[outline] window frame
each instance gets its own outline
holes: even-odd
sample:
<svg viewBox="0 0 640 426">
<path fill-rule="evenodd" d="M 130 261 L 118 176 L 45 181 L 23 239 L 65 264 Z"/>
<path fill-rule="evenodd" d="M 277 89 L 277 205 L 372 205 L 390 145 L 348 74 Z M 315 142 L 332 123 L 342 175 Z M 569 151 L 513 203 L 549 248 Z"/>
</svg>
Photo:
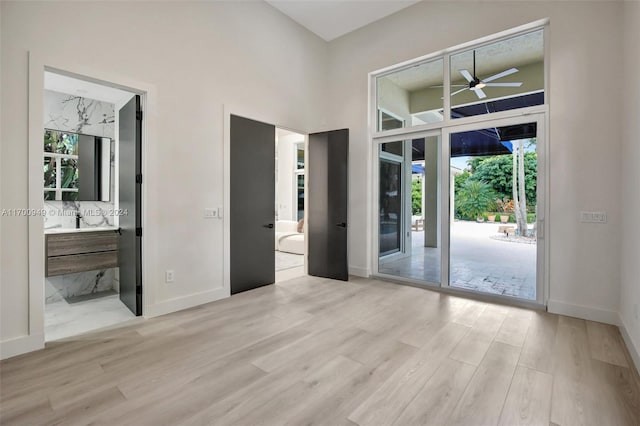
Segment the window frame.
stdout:
<svg viewBox="0 0 640 426">
<path fill-rule="evenodd" d="M 390 66 L 369 73 L 369 131 L 372 139 L 394 136 L 400 137 L 410 132 L 415 133 L 490 120 L 543 112 L 549 103 L 549 93 L 548 34 L 549 18 L 537 21 L 469 42 L 458 45 Z M 544 55 L 544 85 L 545 103 L 540 105 L 462 118 L 451 119 L 451 85 L 450 62 L 451 56 L 462 53 L 471 49 L 477 49 L 498 42 L 535 32 L 543 30 Z M 443 97 L 443 121 L 421 125 L 383 131 L 378 131 L 378 119 L 379 115 L 377 85 L 377 79 L 407 69 L 441 59 L 443 63 L 444 88 Z"/>
</svg>

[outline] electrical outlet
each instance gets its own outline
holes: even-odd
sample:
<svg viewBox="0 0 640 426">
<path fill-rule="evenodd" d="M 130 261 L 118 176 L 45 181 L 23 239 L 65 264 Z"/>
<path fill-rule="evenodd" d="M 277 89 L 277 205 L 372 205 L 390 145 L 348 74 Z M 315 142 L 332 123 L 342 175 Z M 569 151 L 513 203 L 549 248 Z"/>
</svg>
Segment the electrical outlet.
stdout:
<svg viewBox="0 0 640 426">
<path fill-rule="evenodd" d="M 171 283 L 174 282 L 175 278 L 175 274 L 173 270 L 167 270 L 165 273 L 165 280 L 167 283 Z"/>
<path fill-rule="evenodd" d="M 205 208 L 204 211 L 204 218 L 210 219 L 217 218 L 218 216 L 218 209 L 214 208 Z"/>
</svg>

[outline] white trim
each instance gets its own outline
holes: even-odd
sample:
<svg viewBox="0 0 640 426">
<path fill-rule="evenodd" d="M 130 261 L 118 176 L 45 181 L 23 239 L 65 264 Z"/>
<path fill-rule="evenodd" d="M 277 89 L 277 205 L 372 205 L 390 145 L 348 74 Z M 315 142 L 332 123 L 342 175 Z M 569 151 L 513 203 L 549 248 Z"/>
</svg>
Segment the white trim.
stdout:
<svg viewBox="0 0 640 426">
<path fill-rule="evenodd" d="M 369 254 L 368 258 L 371 262 L 371 268 L 367 268 L 371 275 L 377 278 L 383 275 L 379 273 L 379 217 L 378 213 L 379 193 L 379 163 L 382 158 L 394 161 L 400 161 L 404 164 L 403 157 L 381 151 L 381 144 L 391 142 L 402 142 L 419 138 L 437 137 L 441 138 L 442 134 L 441 129 L 431 130 L 415 131 L 412 129 L 398 136 L 388 136 L 381 138 L 372 138 L 372 143 L 368 144 L 368 148 L 371 153 L 371 158 L 369 162 L 369 167 L 371 167 L 371 188 L 370 192 L 371 196 L 368 200 L 368 212 L 371 219 L 369 226 L 371 239 L 367 241 Z M 399 253 L 395 252 L 384 257 L 397 255 Z M 399 255 L 405 255 L 404 251 L 400 250 Z"/>
<path fill-rule="evenodd" d="M 361 277 L 365 278 L 369 278 L 370 276 L 370 272 L 368 268 L 353 265 L 349 265 L 348 267 L 349 275 Z"/>
<path fill-rule="evenodd" d="M 42 349 L 44 348 L 44 334 L 40 333 L 41 334 L 34 334 L 15 338 L 0 342 L 0 359 L 3 360 L 8 358 Z"/>
<path fill-rule="evenodd" d="M 549 25 L 550 18 L 545 18 L 483 37 L 435 52 L 376 70 L 369 73 L 369 77 L 378 77 L 407 68 L 411 67 L 423 62 L 431 61 L 443 56 L 450 55 L 470 49 L 484 46 L 484 45 L 497 42 L 535 31 Z"/>
<path fill-rule="evenodd" d="M 563 315 L 598 322 L 615 325 L 619 325 L 620 320 L 618 312 L 594 307 L 567 303 L 551 299 L 549 299 L 547 307 L 549 312 L 551 313 Z"/>
<path fill-rule="evenodd" d="M 386 131 L 377 130 L 381 127 L 382 121 L 382 115 L 383 113 L 398 121 L 402 123 L 402 126 L 397 129 L 406 129 L 406 120 L 400 116 L 382 107 L 378 107 L 378 111 L 376 116 L 377 118 L 375 127 L 377 132 L 384 132 Z"/>
<path fill-rule="evenodd" d="M 538 223 L 538 230 L 536 258 L 536 299 L 528 302 L 544 305 L 548 297 L 549 280 L 548 267 L 547 269 L 550 249 L 549 222 L 547 219 L 549 210 L 549 183 L 548 174 L 549 170 L 548 151 L 548 142 L 546 121 L 547 113 L 540 113 L 536 114 L 518 114 L 508 118 L 486 120 L 443 129 L 442 145 L 447 157 L 441 160 L 450 165 L 449 141 L 450 135 L 454 133 L 478 130 L 489 127 L 495 127 L 531 123 L 535 122 L 537 126 L 537 132 L 536 137 L 537 141 L 538 167 L 537 179 L 539 183 L 537 193 L 537 204 L 539 208 L 537 219 Z M 443 251 L 449 252 L 450 244 L 450 236 L 448 230 L 442 230 L 447 232 L 446 246 L 443 241 Z M 442 266 L 443 276 L 449 269 L 449 259 L 446 264 L 443 259 Z M 449 280 L 443 281 L 443 287 L 450 287 Z M 449 195 L 447 191 L 447 205 L 449 202 Z"/>
<path fill-rule="evenodd" d="M 377 132 L 373 133 L 372 138 L 378 140 L 382 139 L 397 138 L 402 135 L 449 128 L 470 124 L 481 123 L 490 120 L 494 120 L 522 116 L 537 114 L 548 111 L 547 104 L 542 105 L 536 105 L 528 107 L 478 115 L 432 123 L 406 128 L 388 130 L 383 132 Z"/>
<path fill-rule="evenodd" d="M 636 344 L 631 336 L 628 332 L 626 327 L 624 321 L 620 315 L 619 322 L 619 328 L 624 341 L 626 345 L 628 351 L 636 367 L 636 371 L 640 371 L 640 345 Z"/>
<path fill-rule="evenodd" d="M 93 68 L 74 62 L 74 58 L 51 54 L 47 52 L 30 50 L 29 54 L 28 119 L 28 167 L 29 209 L 39 209 L 44 208 L 42 172 L 42 154 L 43 110 L 44 72 L 49 71 L 100 84 L 125 90 L 140 95 L 144 112 L 142 143 L 142 174 L 148 175 L 150 161 L 149 157 L 150 145 L 146 142 L 154 139 L 156 115 L 156 89 L 154 85 L 136 80 L 99 68 Z M 28 335 L 20 338 L 44 339 L 44 226 L 42 217 L 31 216 L 28 223 L 29 281 Z M 155 288 L 145 283 L 157 282 L 154 272 L 150 266 L 155 263 L 151 256 L 156 252 L 150 249 L 156 246 L 155 238 L 157 234 L 149 221 L 149 213 L 154 208 L 149 204 L 148 177 L 142 183 L 142 225 L 145 230 L 145 237 L 142 242 L 143 310 L 143 315 L 155 299 Z M 37 349 L 42 346 L 26 346 Z"/>
<path fill-rule="evenodd" d="M 225 288 L 219 288 L 204 292 L 167 300 L 150 306 L 147 306 L 145 312 L 145 318 L 151 318 L 179 311 L 193 307 L 209 303 L 225 298 L 229 296 Z"/>
</svg>

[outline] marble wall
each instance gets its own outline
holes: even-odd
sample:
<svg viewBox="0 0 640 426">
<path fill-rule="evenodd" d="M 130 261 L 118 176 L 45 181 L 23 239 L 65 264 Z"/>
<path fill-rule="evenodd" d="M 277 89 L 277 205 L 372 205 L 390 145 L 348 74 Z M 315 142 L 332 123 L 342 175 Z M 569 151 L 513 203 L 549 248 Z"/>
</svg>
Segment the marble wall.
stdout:
<svg viewBox="0 0 640 426">
<path fill-rule="evenodd" d="M 115 105 L 97 100 L 46 90 L 44 90 L 44 128 L 109 138 L 113 140 L 115 135 Z M 111 160 L 111 194 L 109 202 L 91 201 L 45 201 L 44 229 L 65 228 L 75 228 L 77 212 L 81 215 L 80 228 L 102 227 L 115 226 L 114 205 L 115 189 L 114 156 Z M 119 291 L 118 268 L 77 273 L 46 278 L 45 293 L 46 303 L 113 290 Z"/>
<path fill-rule="evenodd" d="M 47 277 L 45 281 L 45 303 L 51 303 L 80 296 L 84 296 L 112 290 L 118 292 L 117 283 L 118 268 L 111 268 L 111 269 L 83 272 L 50 277 Z"/>
<path fill-rule="evenodd" d="M 110 103 L 57 92 L 49 90 L 44 90 L 44 128 L 104 137 L 114 139 L 115 133 L 115 105 Z M 109 202 L 83 201 L 76 202 L 58 201 L 45 201 L 46 214 L 44 228 L 75 228 L 75 214 L 79 210 L 82 216 L 81 227 L 92 227 L 114 226 L 115 222 L 113 215 L 115 191 L 115 160 L 112 150 L 111 167 L 111 181 L 112 185 Z"/>
<path fill-rule="evenodd" d="M 78 212 L 81 216 L 80 223 L 80 228 L 101 227 L 108 227 L 115 226 L 115 219 L 113 213 L 113 204 L 109 202 L 87 201 L 44 201 L 45 214 L 44 219 L 44 227 L 45 231 L 49 229 L 62 228 L 76 228 L 76 216 Z"/>
<path fill-rule="evenodd" d="M 89 135 L 106 137 L 114 139 L 115 131 L 115 105 L 110 103 L 57 92 L 48 90 L 44 90 L 44 127 L 48 129 L 65 131 Z"/>
</svg>

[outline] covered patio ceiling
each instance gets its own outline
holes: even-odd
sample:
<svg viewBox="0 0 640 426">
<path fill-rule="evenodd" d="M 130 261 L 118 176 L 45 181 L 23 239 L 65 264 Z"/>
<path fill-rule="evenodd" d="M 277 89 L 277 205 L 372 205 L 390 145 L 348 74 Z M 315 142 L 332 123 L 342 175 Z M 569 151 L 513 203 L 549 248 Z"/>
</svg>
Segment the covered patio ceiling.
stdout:
<svg viewBox="0 0 640 426">
<path fill-rule="evenodd" d="M 489 128 L 474 131 L 460 132 L 451 134 L 450 157 L 473 156 L 480 156 L 510 154 L 512 150 L 511 141 L 536 137 L 537 127 L 536 122 L 523 124 Z M 453 118 L 458 118 L 474 116 L 543 104 L 544 100 L 544 93 L 540 92 L 510 98 L 477 103 L 469 105 L 453 108 L 452 113 Z M 412 161 L 418 161 L 424 160 L 425 142 L 424 138 L 412 139 Z"/>
</svg>

